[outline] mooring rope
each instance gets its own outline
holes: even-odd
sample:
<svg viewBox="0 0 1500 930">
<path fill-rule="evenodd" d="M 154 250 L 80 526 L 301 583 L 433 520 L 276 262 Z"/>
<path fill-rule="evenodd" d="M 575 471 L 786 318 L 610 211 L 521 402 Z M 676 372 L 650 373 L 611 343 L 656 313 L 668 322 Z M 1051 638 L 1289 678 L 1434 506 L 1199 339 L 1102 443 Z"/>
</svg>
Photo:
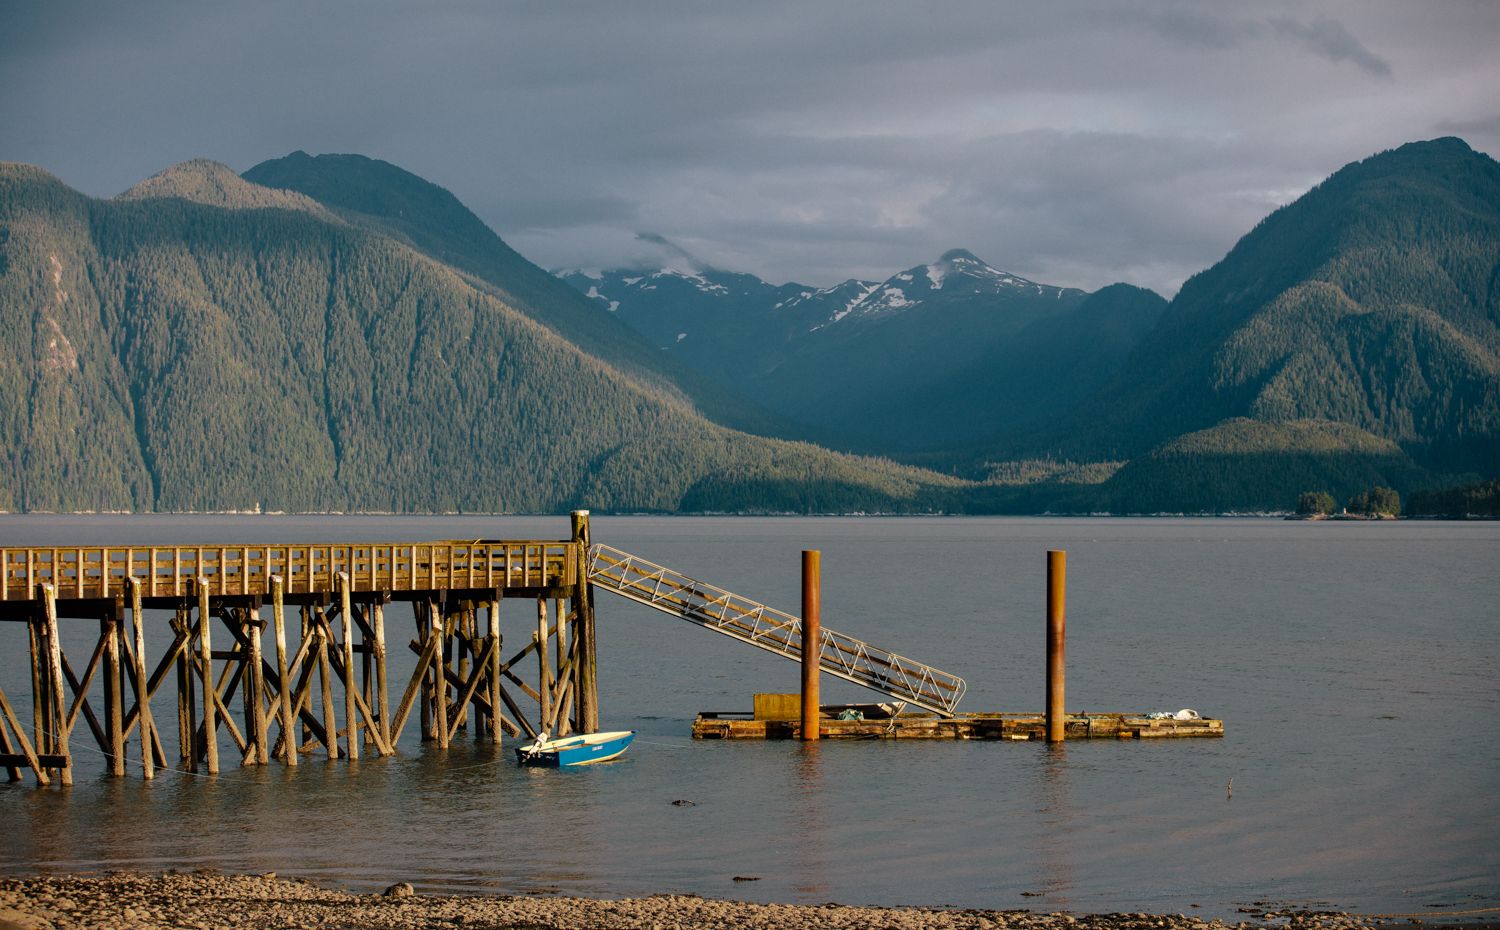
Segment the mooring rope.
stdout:
<svg viewBox="0 0 1500 930">
<path fill-rule="evenodd" d="M 171 772 L 201 778 L 209 778 L 220 779 L 225 777 L 225 773 L 214 775 L 203 772 L 197 772 L 165 764 L 158 764 L 153 766 L 155 772 Z M 106 759 L 113 758 L 112 754 L 85 744 L 69 745 L 69 755 L 79 751 L 89 752 Z M 38 744 L 36 738 L 36 732 L 22 724 L 21 729 L 29 731 L 34 746 Z M 240 767 L 239 773 L 248 772 L 249 767 Z M 43 729 L 42 734 L 49 736 L 56 735 Z M 140 764 L 138 760 L 132 767 L 139 767 Z M 29 768 L 29 766 L 17 766 L 16 768 Z M 42 768 L 53 768 L 48 765 Z M 232 770 L 229 775 L 236 774 Z"/>
</svg>

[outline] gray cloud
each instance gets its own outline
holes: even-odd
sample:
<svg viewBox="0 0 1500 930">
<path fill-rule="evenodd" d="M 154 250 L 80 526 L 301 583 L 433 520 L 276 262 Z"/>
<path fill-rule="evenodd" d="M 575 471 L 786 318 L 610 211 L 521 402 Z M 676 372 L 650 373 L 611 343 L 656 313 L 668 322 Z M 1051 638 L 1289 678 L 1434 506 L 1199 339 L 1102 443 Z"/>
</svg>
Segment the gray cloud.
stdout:
<svg viewBox="0 0 1500 930">
<path fill-rule="evenodd" d="M 1264 0 L 1222 8 L 1172 0 L 1039 4 L 960 0 L 931 7 L 839 1 L 742 4 L 571 2 L 413 4 L 387 0 L 213 6 L 179 0 L 146 0 L 128 5 L 61 0 L 29 5 L 0 0 L 0 159 L 37 162 L 88 194 L 111 195 L 174 162 L 205 155 L 241 169 L 291 150 L 357 152 L 389 160 L 449 188 L 524 254 L 545 266 L 605 266 L 638 254 L 637 231 L 657 231 L 712 264 L 815 285 L 888 274 L 960 245 L 1009 270 L 1043 281 L 1091 288 L 1122 279 L 1172 292 L 1186 276 L 1217 260 L 1253 223 L 1348 161 L 1433 133 L 1458 132 L 1479 150 L 1500 151 L 1493 99 L 1500 6 L 1477 3 L 1414 5 L 1398 0 Z"/>
<path fill-rule="evenodd" d="M 1370 74 L 1385 77 L 1391 74 L 1391 64 L 1367 48 L 1338 20 L 1320 16 L 1307 23 L 1291 15 L 1276 15 L 1261 19 L 1243 15 L 1244 6 L 1229 10 L 1197 7 L 1131 9 L 1127 6 L 1110 11 L 1109 17 L 1117 22 L 1142 26 L 1164 37 L 1187 44 L 1222 50 L 1232 49 L 1269 39 L 1289 39 L 1314 54 L 1334 63 L 1350 62 Z"/>
<path fill-rule="evenodd" d="M 1278 17 L 1269 21 L 1276 33 L 1299 40 L 1314 52 L 1336 62 L 1349 61 L 1371 74 L 1384 77 L 1392 74 L 1389 63 L 1362 45 L 1341 23 L 1325 18 L 1319 18 L 1307 24 L 1288 18 Z"/>
</svg>

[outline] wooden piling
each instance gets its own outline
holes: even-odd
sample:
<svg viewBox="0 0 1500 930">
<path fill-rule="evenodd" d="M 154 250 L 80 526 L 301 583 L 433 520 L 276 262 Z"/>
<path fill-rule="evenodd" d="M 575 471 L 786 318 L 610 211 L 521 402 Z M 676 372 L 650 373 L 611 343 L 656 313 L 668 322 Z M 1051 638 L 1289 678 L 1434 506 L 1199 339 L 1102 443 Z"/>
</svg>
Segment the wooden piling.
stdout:
<svg viewBox="0 0 1500 930">
<path fill-rule="evenodd" d="M 502 741 L 503 736 L 500 693 L 501 684 L 502 644 L 500 629 L 500 595 L 498 590 L 488 606 L 488 632 L 490 643 L 487 697 L 490 703 L 490 713 L 488 718 L 490 739 L 498 746 Z"/>
<path fill-rule="evenodd" d="M 52 584 L 44 584 L 40 592 L 43 603 L 44 640 L 46 644 L 48 668 L 48 711 L 51 753 L 61 757 L 61 764 L 58 768 L 60 785 L 69 786 L 73 784 L 71 757 L 68 744 L 69 734 L 64 687 L 61 647 L 56 604 L 56 587 Z"/>
<path fill-rule="evenodd" d="M 1047 560 L 1046 707 L 1046 721 L 1047 743 L 1063 742 L 1065 738 L 1065 637 L 1066 551 L 1050 549 Z"/>
<path fill-rule="evenodd" d="M 105 716 L 105 729 L 109 744 L 106 749 L 110 759 L 110 774 L 114 777 L 123 777 L 125 773 L 125 749 L 123 727 L 123 683 L 120 652 L 120 643 L 123 630 L 123 601 L 117 601 L 101 619 L 101 638 L 105 644 L 103 692 Z"/>
<path fill-rule="evenodd" d="M 246 756 L 247 764 L 266 765 L 269 761 L 269 728 L 265 710 L 264 698 L 265 686 L 262 640 L 263 622 L 259 606 L 245 609 L 244 616 L 246 621 L 244 631 L 247 641 L 245 688 L 249 718 L 246 722 L 255 752 Z"/>
<path fill-rule="evenodd" d="M 213 674 L 211 639 L 211 628 L 210 595 L 207 578 L 200 575 L 197 580 L 199 623 L 199 655 L 203 710 L 204 750 L 208 774 L 216 775 L 220 772 L 217 747 L 217 687 Z"/>
<path fill-rule="evenodd" d="M 432 619 L 431 614 L 435 609 L 429 600 L 413 604 L 414 620 L 424 647 L 424 655 L 431 651 L 427 664 L 419 664 L 418 671 L 421 676 L 419 710 L 421 739 L 425 742 L 435 740 L 436 736 L 433 724 L 433 708 L 432 693 L 434 677 L 430 667 L 433 662 L 441 661 L 441 648 L 440 637 L 434 638 L 432 634 Z"/>
<path fill-rule="evenodd" d="M 387 746 L 394 748 L 390 726 L 390 714 L 387 672 L 387 651 L 384 626 L 383 597 L 377 597 L 372 603 L 370 611 L 370 622 L 372 627 L 374 662 L 376 681 L 376 697 L 378 712 L 378 729 L 381 741 Z"/>
<path fill-rule="evenodd" d="M 136 685 L 137 705 L 137 723 L 141 750 L 143 778 L 147 780 L 154 779 L 154 746 L 155 725 L 150 706 L 150 686 L 145 661 L 144 621 L 142 616 L 143 598 L 139 579 L 131 577 L 128 581 L 134 654 L 132 671 Z"/>
<path fill-rule="evenodd" d="M 316 636 L 317 652 L 316 657 L 320 688 L 324 742 L 327 755 L 330 760 L 336 760 L 340 756 L 337 734 L 337 719 L 335 714 L 332 692 L 332 676 L 329 652 L 331 645 L 327 622 L 320 622 L 313 626 L 312 635 Z M 311 608 L 311 614 L 321 620 L 321 608 Z M 309 613 L 309 608 L 303 607 L 304 614 Z"/>
<path fill-rule="evenodd" d="M 431 631 L 437 645 L 433 658 L 431 670 L 433 681 L 432 697 L 434 730 L 439 749 L 446 750 L 449 746 L 448 687 L 446 677 L 448 649 L 446 634 L 446 592 L 432 603 L 430 615 Z"/>
<path fill-rule="evenodd" d="M 574 596 L 575 611 L 577 615 L 578 661 L 576 668 L 576 719 L 581 733 L 599 732 L 596 635 L 593 585 L 588 581 L 589 551 L 591 544 L 590 513 L 587 509 L 572 512 L 572 535 L 578 549 L 577 586 Z"/>
<path fill-rule="evenodd" d="M 346 734 L 346 750 L 350 761 L 357 761 L 360 756 L 359 726 L 356 706 L 357 686 L 353 656 L 353 633 L 352 602 L 349 575 L 340 571 L 337 579 L 340 601 L 341 632 L 343 637 L 342 652 L 342 661 L 344 673 L 344 703 Z"/>
<path fill-rule="evenodd" d="M 189 645 L 177 653 L 175 661 L 176 667 L 178 707 L 179 764 L 190 772 L 197 772 L 197 758 L 194 749 L 195 712 L 192 661 L 190 657 L 191 635 L 190 615 L 186 606 L 180 606 L 174 617 L 173 624 L 175 635 Z"/>
<path fill-rule="evenodd" d="M 283 759 L 290 766 L 298 765 L 299 749 L 296 737 L 295 714 L 292 704 L 292 684 L 289 674 L 285 626 L 284 597 L 285 580 L 279 575 L 271 575 L 272 608 L 279 687 L 279 708 L 281 724 Z"/>
<path fill-rule="evenodd" d="M 549 660 L 549 638 L 547 600 L 544 596 L 537 599 L 537 629 L 536 638 L 539 669 L 538 674 L 539 713 L 538 718 L 538 725 L 545 728 L 545 722 L 551 717 L 552 701 L 552 683 L 551 664 Z"/>
<path fill-rule="evenodd" d="M 27 625 L 31 671 L 33 722 L 32 732 L 35 738 L 36 754 L 45 754 L 48 750 L 48 743 L 46 719 L 47 694 L 45 673 L 47 666 L 46 648 L 42 636 L 42 616 L 38 614 L 28 619 Z M 38 769 L 44 784 L 47 783 L 45 773 Z M 38 597 L 42 596 L 38 588 Z"/>
<path fill-rule="evenodd" d="M 820 613 L 820 550 L 803 550 L 802 557 L 801 739 L 805 741 L 817 741 L 820 736 L 820 656 L 821 636 Z"/>
</svg>

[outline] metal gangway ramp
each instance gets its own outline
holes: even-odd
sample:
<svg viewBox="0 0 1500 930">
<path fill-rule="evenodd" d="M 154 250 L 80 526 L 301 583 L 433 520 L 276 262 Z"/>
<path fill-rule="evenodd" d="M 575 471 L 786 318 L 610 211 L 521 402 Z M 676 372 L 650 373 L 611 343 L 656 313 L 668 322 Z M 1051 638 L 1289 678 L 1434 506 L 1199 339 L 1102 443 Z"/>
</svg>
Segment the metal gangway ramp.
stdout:
<svg viewBox="0 0 1500 930">
<path fill-rule="evenodd" d="M 800 663 L 803 653 L 802 619 L 609 546 L 596 543 L 588 549 L 588 580 L 598 587 Z M 818 646 L 819 664 L 824 672 L 945 716 L 952 716 L 967 687 L 963 679 L 823 627 Z"/>
</svg>

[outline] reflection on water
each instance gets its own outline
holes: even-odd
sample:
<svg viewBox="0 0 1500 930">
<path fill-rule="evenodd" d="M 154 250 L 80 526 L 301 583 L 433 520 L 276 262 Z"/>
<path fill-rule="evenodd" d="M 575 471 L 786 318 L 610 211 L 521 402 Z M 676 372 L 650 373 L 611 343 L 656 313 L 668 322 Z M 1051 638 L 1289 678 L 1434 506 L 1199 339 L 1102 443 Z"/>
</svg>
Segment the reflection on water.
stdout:
<svg viewBox="0 0 1500 930">
<path fill-rule="evenodd" d="M 638 729 L 637 743 L 618 762 L 572 771 L 519 769 L 503 748 L 461 737 L 446 754 L 425 748 L 411 724 L 395 758 L 233 768 L 214 778 L 169 771 L 142 782 L 134 742 L 128 779 L 109 780 L 83 726 L 74 735 L 80 770 L 71 791 L 0 785 L 0 871 L 212 867 L 314 878 L 369 892 L 406 879 L 426 891 L 560 892 L 606 896 L 677 892 L 758 900 L 1183 912 L 1231 918 L 1248 901 L 1329 902 L 1339 909 L 1405 913 L 1434 902 L 1477 907 L 1500 902 L 1499 771 L 1500 604 L 1500 524 L 1306 524 L 1256 520 L 865 520 L 596 518 L 595 537 L 779 607 L 797 607 L 801 548 L 822 548 L 824 623 L 968 678 L 967 711 L 1038 710 L 1042 694 L 1043 551 L 1069 550 L 1069 710 L 1151 711 L 1193 707 L 1228 721 L 1224 740 L 1042 744 L 946 741 L 777 743 L 694 742 L 687 736 L 695 711 L 748 709 L 753 691 L 796 691 L 798 666 L 620 600 L 599 601 L 601 703 L 606 729 Z M 567 535 L 566 518 L 0 518 L 0 544 L 556 537 Z M 0 688 L 29 697 L 24 624 L 0 624 Z M 155 705 L 170 762 L 177 758 L 170 680 Z M 403 688 L 415 659 L 393 633 L 391 688 Z M 504 607 L 504 634 L 526 636 L 535 612 Z M 829 702 L 867 699 L 867 693 L 833 680 L 823 685 Z M 387 629 L 411 631 L 409 611 L 392 604 Z M 155 656 L 171 636 L 162 627 L 146 631 Z M 78 649 L 86 657 L 96 634 L 81 628 Z"/>
<path fill-rule="evenodd" d="M 829 889 L 828 874 L 829 866 L 825 841 L 827 811 L 828 807 L 822 768 L 822 741 L 798 742 L 795 770 L 796 777 L 789 801 L 792 815 L 796 820 L 794 850 L 792 861 L 796 876 L 793 886 L 800 895 L 811 897 L 826 895 Z"/>
<path fill-rule="evenodd" d="M 1038 861 L 1042 888 L 1049 908 L 1071 909 L 1070 895 L 1075 883 L 1073 845 L 1075 841 L 1073 802 L 1069 779 L 1068 748 L 1065 744 L 1045 744 L 1039 751 L 1039 781 L 1037 795 L 1040 802 L 1039 817 L 1040 828 Z"/>
</svg>

